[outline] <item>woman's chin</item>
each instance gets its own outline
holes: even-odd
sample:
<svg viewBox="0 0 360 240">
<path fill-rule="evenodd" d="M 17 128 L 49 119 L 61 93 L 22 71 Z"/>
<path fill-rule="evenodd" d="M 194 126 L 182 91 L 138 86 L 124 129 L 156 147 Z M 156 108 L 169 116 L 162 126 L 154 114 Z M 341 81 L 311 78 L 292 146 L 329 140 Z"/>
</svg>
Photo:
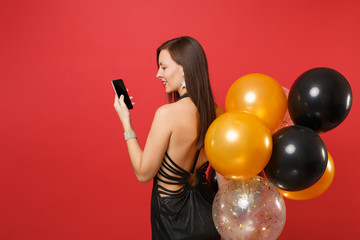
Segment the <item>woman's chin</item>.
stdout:
<svg viewBox="0 0 360 240">
<path fill-rule="evenodd" d="M 174 92 L 174 90 L 171 89 L 171 88 L 165 87 L 165 93 L 169 94 L 170 93 Z M 176 90 L 175 90 L 176 91 Z"/>
</svg>

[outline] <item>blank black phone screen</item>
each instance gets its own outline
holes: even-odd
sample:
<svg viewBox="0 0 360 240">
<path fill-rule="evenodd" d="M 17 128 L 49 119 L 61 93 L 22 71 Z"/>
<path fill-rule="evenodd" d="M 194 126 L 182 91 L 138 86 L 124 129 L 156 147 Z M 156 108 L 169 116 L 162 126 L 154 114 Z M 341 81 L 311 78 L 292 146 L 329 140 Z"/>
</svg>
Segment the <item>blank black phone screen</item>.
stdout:
<svg viewBox="0 0 360 240">
<path fill-rule="evenodd" d="M 117 95 L 120 98 L 121 95 L 124 95 L 124 101 L 128 108 L 128 109 L 132 109 L 133 107 L 133 106 L 130 99 L 128 94 L 124 83 L 122 79 L 118 79 L 116 80 L 112 80 L 112 84 Z"/>
</svg>

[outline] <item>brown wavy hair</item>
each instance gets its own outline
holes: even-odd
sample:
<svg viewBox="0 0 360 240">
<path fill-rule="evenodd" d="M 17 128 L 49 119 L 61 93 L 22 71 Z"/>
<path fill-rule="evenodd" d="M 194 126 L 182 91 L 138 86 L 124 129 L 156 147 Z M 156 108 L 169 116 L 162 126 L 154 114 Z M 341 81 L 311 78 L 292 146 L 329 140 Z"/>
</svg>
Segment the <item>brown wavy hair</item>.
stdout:
<svg viewBox="0 0 360 240">
<path fill-rule="evenodd" d="M 168 50 L 172 58 L 175 62 L 183 67 L 186 87 L 189 96 L 195 104 L 199 112 L 200 120 L 197 144 L 197 149 L 203 148 L 206 131 L 212 122 L 216 118 L 214 101 L 209 79 L 207 58 L 203 49 L 199 42 L 191 37 L 185 36 L 170 40 L 162 44 L 157 50 L 157 63 L 159 68 L 159 55 L 162 50 Z M 179 97 L 178 92 L 168 93 L 168 100 L 170 103 L 176 101 Z"/>
</svg>

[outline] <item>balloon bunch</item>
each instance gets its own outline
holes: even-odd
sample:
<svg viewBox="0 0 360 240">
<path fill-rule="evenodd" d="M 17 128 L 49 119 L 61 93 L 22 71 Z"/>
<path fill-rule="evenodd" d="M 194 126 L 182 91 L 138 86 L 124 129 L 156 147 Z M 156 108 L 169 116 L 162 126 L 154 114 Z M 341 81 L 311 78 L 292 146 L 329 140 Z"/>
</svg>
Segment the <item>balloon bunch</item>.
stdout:
<svg viewBox="0 0 360 240">
<path fill-rule="evenodd" d="M 298 77 L 289 90 L 283 87 L 275 79 L 263 74 L 249 74 L 242 77 L 233 83 L 226 96 L 225 106 L 226 112 L 213 121 L 205 136 L 205 151 L 211 166 L 210 182 L 213 190 L 216 194 L 213 205 L 213 217 L 216 228 L 224 239 L 276 239 L 280 234 L 285 223 L 286 213 L 285 206 L 282 196 L 292 199 L 309 199 L 320 195 L 329 187 L 334 176 L 334 163 L 318 133 L 331 130 L 342 122 L 349 113 L 352 102 L 352 94 L 350 86 L 344 77 L 336 71 L 328 68 L 316 68 L 308 71 Z M 213 186 L 217 183 L 216 172 L 230 180 L 219 189 Z M 257 176 L 265 172 L 266 178 Z"/>
</svg>

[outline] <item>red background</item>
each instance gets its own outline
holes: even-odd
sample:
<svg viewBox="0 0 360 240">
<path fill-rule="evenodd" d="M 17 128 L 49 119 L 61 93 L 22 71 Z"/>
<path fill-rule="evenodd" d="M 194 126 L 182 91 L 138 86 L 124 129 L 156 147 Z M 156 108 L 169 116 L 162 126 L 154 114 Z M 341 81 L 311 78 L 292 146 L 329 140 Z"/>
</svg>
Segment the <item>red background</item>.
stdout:
<svg viewBox="0 0 360 240">
<path fill-rule="evenodd" d="M 356 195 L 359 188 L 357 173 L 360 165 L 358 153 L 359 89 L 360 70 L 359 65 L 360 44 L 359 30 L 360 22 L 358 1 L 256 1 L 156 1 L 83 0 L 41 1 L 14 0 L 1 2 L 1 24 L 0 105 L 1 109 L 0 180 L 0 239 L 12 240 L 19 239 L 150 239 L 150 197 L 152 182 L 144 185 L 138 183 L 132 171 L 122 134 L 122 127 L 113 108 L 114 93 L 109 81 L 120 77 L 124 79 L 136 104 L 132 114 L 133 123 L 143 147 L 155 110 L 166 101 L 163 86 L 156 78 L 156 49 L 164 40 L 183 35 L 190 35 L 199 40 L 207 53 L 213 90 L 218 103 L 223 107 L 227 90 L 234 81 L 245 74 L 258 72 L 269 75 L 288 88 L 301 73 L 313 67 L 329 67 L 337 70 L 347 78 L 352 88 L 354 97 L 352 110 L 344 122 L 333 130 L 321 135 L 335 163 L 335 179 L 326 193 L 312 200 L 302 201 L 286 200 L 287 218 L 285 227 L 279 239 L 354 239 L 358 232 L 359 200 Z"/>
</svg>

